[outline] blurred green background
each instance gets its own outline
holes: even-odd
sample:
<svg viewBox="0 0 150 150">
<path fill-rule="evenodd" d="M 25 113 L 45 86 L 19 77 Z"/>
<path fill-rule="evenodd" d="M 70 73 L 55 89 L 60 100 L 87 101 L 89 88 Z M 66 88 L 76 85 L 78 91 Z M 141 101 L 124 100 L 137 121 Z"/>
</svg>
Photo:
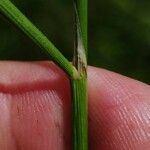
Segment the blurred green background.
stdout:
<svg viewBox="0 0 150 150">
<path fill-rule="evenodd" d="M 92 65 L 101 67 L 123 74 L 148 83 L 150 84 L 150 1 L 148 0 L 102 0 L 90 0 L 89 3 L 89 64 Z M 73 48 L 73 9 L 72 0 L 12 0 L 26 15 L 35 24 L 44 32 L 47 36 L 61 51 L 67 58 L 71 60 L 72 56 Z M 3 60 L 9 59 L 14 60 L 42 60 L 49 59 L 45 53 L 41 52 L 40 48 L 37 46 L 27 37 L 13 25 L 3 16 L 0 13 L 0 59 Z"/>
</svg>

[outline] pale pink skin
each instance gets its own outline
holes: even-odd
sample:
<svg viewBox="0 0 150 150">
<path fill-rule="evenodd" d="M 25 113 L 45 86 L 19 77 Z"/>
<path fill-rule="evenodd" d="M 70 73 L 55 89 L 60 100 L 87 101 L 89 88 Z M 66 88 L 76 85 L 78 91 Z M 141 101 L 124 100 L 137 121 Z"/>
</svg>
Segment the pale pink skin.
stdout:
<svg viewBox="0 0 150 150">
<path fill-rule="evenodd" d="M 0 150 L 71 150 L 71 100 L 69 80 L 68 79 L 64 72 L 51 62 L 0 62 Z M 150 86 L 140 82 L 120 75 L 106 70 L 92 67 L 89 67 L 88 71 L 89 103 L 89 142 L 90 150 L 150 150 Z"/>
</svg>

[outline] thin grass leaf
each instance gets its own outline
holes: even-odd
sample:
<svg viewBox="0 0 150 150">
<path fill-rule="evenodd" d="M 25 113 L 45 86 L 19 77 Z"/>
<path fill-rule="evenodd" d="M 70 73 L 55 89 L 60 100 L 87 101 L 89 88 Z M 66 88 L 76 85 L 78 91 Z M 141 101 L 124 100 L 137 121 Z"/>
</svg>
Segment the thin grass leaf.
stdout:
<svg viewBox="0 0 150 150">
<path fill-rule="evenodd" d="M 27 35 L 46 52 L 51 56 L 52 60 L 53 60 L 71 77 L 77 76 L 77 72 L 75 68 L 73 66 L 59 51 L 48 39 L 37 27 L 33 25 L 31 21 L 24 15 L 23 14 L 11 1 L 7 0 L 0 0 L 0 11 L 14 23 L 18 27 Z"/>
</svg>

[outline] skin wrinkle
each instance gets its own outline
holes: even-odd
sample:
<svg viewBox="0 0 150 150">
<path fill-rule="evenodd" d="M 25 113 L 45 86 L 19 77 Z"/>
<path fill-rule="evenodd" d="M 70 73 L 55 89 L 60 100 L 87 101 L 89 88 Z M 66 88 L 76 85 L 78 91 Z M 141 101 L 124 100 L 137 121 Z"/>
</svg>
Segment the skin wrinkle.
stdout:
<svg viewBox="0 0 150 150">
<path fill-rule="evenodd" d="M 146 122 L 145 122 L 145 117 L 143 117 L 143 115 L 140 113 L 140 111 L 137 110 L 136 111 L 140 119 L 140 125 L 142 127 L 143 130 L 141 130 L 143 134 L 142 134 L 144 139 L 145 138 L 145 142 L 147 140 L 148 141 L 150 140 L 150 138 L 147 133 L 148 132 L 147 127 L 150 127 L 150 124 L 146 124 Z M 144 111 L 143 108 L 142 109 L 141 111 L 143 111 L 144 114 L 147 114 L 147 112 L 144 113 Z M 139 107 L 139 110 L 141 109 L 140 107 L 141 107 L 141 106 L 137 106 L 137 109 Z M 142 106 L 142 107 L 145 107 L 145 106 Z M 150 109 L 148 113 L 150 112 Z M 142 104 L 143 105 L 143 104 Z"/>
<path fill-rule="evenodd" d="M 10 110 L 9 112 L 11 105 L 10 101 L 11 99 L 11 95 L 9 95 L 5 96 L 4 94 L 0 93 L 0 101 L 1 99 L 0 104 L 0 130 L 1 128 L 0 133 L 0 149 L 4 149 L 2 150 L 8 149 L 15 148 L 15 143 L 13 137 L 12 139 L 11 130 L 10 114 Z M 8 145 L 7 143 L 8 141 Z"/>
<path fill-rule="evenodd" d="M 48 96 L 47 93 L 47 91 L 38 91 L 40 92 L 33 91 L 35 92 L 31 92 L 25 93 L 25 96 L 21 95 L 25 98 L 22 101 L 24 102 L 23 106 L 24 112 L 28 112 L 29 114 L 32 113 L 32 116 L 33 117 L 35 121 L 34 120 L 33 124 L 30 124 L 31 120 L 29 116 L 26 116 L 26 118 L 24 113 L 22 115 L 23 119 L 22 121 L 18 120 L 20 122 L 24 122 L 24 118 L 30 125 L 26 128 L 29 128 L 26 132 L 31 128 L 29 127 L 33 128 L 32 133 L 33 133 L 37 136 L 38 133 L 38 136 L 44 136 L 45 131 L 44 130 L 46 130 L 48 129 L 48 132 L 53 131 L 50 133 L 53 133 L 54 130 L 56 132 L 53 136 L 54 139 L 58 137 L 55 137 L 56 134 L 59 138 L 56 143 L 62 147 L 63 147 L 61 140 L 60 133 L 61 131 L 62 133 L 63 129 L 54 129 L 59 127 L 56 125 L 56 121 L 60 128 L 60 123 L 62 128 L 62 122 L 60 122 L 60 117 L 57 117 L 57 115 L 61 115 L 62 114 L 60 111 L 61 108 L 58 107 L 57 103 L 58 99 L 56 97 L 53 92 L 48 92 Z M 23 138 L 27 138 L 22 135 L 22 134 L 25 127 L 21 126 L 15 129 L 12 130 L 16 131 L 14 130 L 19 130 L 18 128 L 23 128 L 23 130 L 21 129 L 20 135 L 21 137 L 18 137 L 18 134 L 16 138 L 19 139 L 22 137 L 23 140 Z M 37 97 L 35 102 L 34 99 L 39 95 L 44 95 L 45 99 L 41 98 L 38 100 Z M 23 149 L 40 149 L 37 147 L 28 147 L 24 146 L 25 148 Z M 39 102 L 43 103 L 42 105 L 46 106 L 44 107 L 39 109 Z M 47 146 L 43 146 L 47 143 L 50 143 L 47 141 L 48 140 L 44 138 L 46 142 L 42 147 L 49 147 Z M 30 99 L 30 103 L 29 105 L 28 98 L 27 98 L 29 94 Z M 43 130 L 40 126 L 45 126 L 45 129 Z M 36 140 L 37 139 L 35 136 L 35 139 L 31 139 L 31 143 L 32 145 L 32 140 Z M 51 102 L 47 105 L 50 98 L 51 100 Z M 17 143 L 22 143 L 21 141 L 17 141 Z M 54 147 L 53 143 L 52 142 L 51 146 Z M 40 120 L 37 119 L 35 118 L 41 118 Z M 52 114 L 49 116 L 46 114 Z M 52 120 L 52 123 L 51 121 L 49 122 L 48 120 Z M 60 139 L 60 145 L 58 142 Z M 21 99 L 22 98 L 19 98 L 19 102 Z M 45 117 L 44 113 L 45 114 L 47 115 Z M 16 124 L 15 122 L 12 124 Z M 51 107 L 51 108 L 48 107 L 52 106 Z M 15 111 L 13 110 L 12 110 L 13 112 Z M 32 112 L 34 110 L 33 114 Z M 42 119 L 42 122 L 40 121 Z M 20 148 L 22 148 L 21 145 Z M 27 109 L 25 109 L 26 108 L 27 106 Z M 17 99 L 16 97 L 15 99 Z M 34 108 L 32 109 L 30 108 Z M 14 118 L 13 116 L 12 118 Z M 36 121 L 38 120 L 38 122 Z M 51 122 L 51 124 L 49 123 Z M 38 146 L 40 147 L 42 146 Z M 15 103 L 14 104 L 15 106 Z M 36 115 L 37 114 L 39 115 Z M 62 116 L 61 117 L 62 119 Z M 39 124 L 41 125 L 38 125 Z"/>
</svg>

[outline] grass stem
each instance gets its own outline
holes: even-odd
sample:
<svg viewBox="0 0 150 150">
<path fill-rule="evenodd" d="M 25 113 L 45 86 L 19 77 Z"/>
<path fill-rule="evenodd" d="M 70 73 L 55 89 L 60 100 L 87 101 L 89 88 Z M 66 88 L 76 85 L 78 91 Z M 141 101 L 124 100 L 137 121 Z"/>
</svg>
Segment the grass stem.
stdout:
<svg viewBox="0 0 150 150">
<path fill-rule="evenodd" d="M 73 102 L 73 148 L 75 150 L 88 150 L 88 106 L 87 87 L 87 55 L 88 43 L 87 24 L 87 0 L 74 0 L 75 20 L 75 43 L 74 54 L 73 63 L 77 70 L 79 74 L 79 78 L 77 79 L 73 79 L 71 82 L 72 86 Z"/>
</svg>

